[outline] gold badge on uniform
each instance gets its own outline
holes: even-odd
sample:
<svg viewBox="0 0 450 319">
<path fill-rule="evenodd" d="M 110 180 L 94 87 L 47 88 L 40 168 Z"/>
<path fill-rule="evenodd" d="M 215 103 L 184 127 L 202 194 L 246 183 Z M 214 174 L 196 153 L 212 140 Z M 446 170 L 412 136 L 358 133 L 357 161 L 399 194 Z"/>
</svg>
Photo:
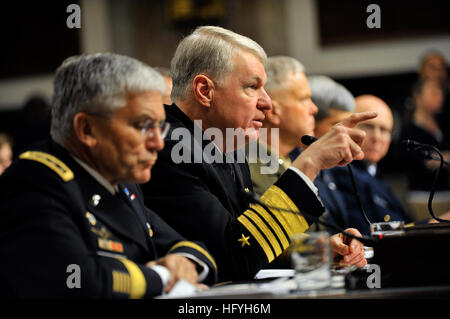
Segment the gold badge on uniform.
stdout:
<svg viewBox="0 0 450 319">
<path fill-rule="evenodd" d="M 149 236 L 152 237 L 153 237 L 153 231 L 149 223 L 148 222 L 146 223 L 148 230 Z"/>
<path fill-rule="evenodd" d="M 104 239 L 108 239 L 108 238 L 112 237 L 112 234 L 103 226 L 99 229 L 92 227 L 91 226 L 91 231 L 95 234 L 100 238 Z"/>
<path fill-rule="evenodd" d="M 250 247 L 249 238 L 250 240 L 250 236 L 246 236 L 243 234 L 241 235 L 243 236 L 236 241 L 241 242 L 242 246 L 242 249 L 245 245 L 249 245 Z"/>
<path fill-rule="evenodd" d="M 96 224 L 96 219 L 94 215 L 88 211 L 87 211 L 85 215 L 85 216 L 89 221 L 89 223 L 93 226 L 97 225 Z"/>
</svg>

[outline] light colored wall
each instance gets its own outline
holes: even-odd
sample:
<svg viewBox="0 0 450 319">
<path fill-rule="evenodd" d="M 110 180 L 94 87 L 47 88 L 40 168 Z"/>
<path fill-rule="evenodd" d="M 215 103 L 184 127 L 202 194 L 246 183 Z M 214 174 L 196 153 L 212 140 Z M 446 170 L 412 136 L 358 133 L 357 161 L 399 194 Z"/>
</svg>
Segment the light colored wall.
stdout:
<svg viewBox="0 0 450 319">
<path fill-rule="evenodd" d="M 81 0 L 80 5 L 82 13 L 81 41 L 80 45 L 83 53 L 87 53 L 108 52 L 112 50 L 113 36 L 111 33 L 111 27 L 112 21 L 109 9 L 109 4 L 108 0 Z"/>
<path fill-rule="evenodd" d="M 12 110 L 21 108 L 29 97 L 35 93 L 49 100 L 52 93 L 52 83 L 53 77 L 50 73 L 46 75 L 9 80 L 0 81 L 0 110 L 5 109 Z"/>
<path fill-rule="evenodd" d="M 336 46 L 325 48 L 320 47 L 315 0 L 266 0 L 259 3 L 260 17 L 258 23 L 237 23 L 248 29 L 247 34 L 257 34 L 258 40 L 267 50 L 269 54 L 282 54 L 294 56 L 305 65 L 309 73 L 320 73 L 338 77 L 345 77 L 410 72 L 416 69 L 419 58 L 424 51 L 431 48 L 439 49 L 450 62 L 450 36 L 433 37 L 398 40 L 390 40 L 366 43 Z M 154 38 L 145 37 L 152 46 L 138 53 L 135 48 L 142 49 L 137 43 L 132 12 L 127 1 L 89 0 L 80 0 L 82 11 L 80 37 L 82 52 L 89 53 L 110 51 L 135 56 L 155 65 L 165 65 L 158 59 Z M 52 91 L 52 74 L 45 74 L 34 77 L 0 81 L 0 109 L 7 107 L 20 108 L 31 93 L 39 93 L 50 98 Z M 150 33 L 155 35 L 153 28 Z M 255 27 L 259 30 L 249 30 Z M 168 53 L 164 52 L 165 59 Z M 152 54 L 151 58 L 145 55 Z"/>
<path fill-rule="evenodd" d="M 288 54 L 300 60 L 306 67 L 309 73 L 320 73 L 332 76 L 347 77 L 369 75 L 387 74 L 416 71 L 419 59 L 424 52 L 431 48 L 440 50 L 446 57 L 447 61 L 450 61 L 450 36 L 442 36 L 397 40 L 389 40 L 366 43 L 336 46 L 325 48 L 320 47 L 317 9 L 315 0 L 285 0 L 286 29 L 288 42 Z M 381 9 L 381 21 L 383 21 L 383 13 Z"/>
</svg>

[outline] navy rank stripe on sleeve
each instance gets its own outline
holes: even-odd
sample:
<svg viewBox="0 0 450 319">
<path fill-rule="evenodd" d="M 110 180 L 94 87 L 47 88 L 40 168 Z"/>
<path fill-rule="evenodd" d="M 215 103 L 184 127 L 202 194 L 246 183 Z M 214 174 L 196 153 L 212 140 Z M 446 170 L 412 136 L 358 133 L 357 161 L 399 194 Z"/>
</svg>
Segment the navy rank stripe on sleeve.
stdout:
<svg viewBox="0 0 450 319">
<path fill-rule="evenodd" d="M 167 253 L 173 253 L 178 251 L 189 252 L 190 252 L 192 249 L 194 253 L 200 254 L 204 257 L 206 257 L 205 261 L 209 261 L 209 262 L 217 271 L 217 266 L 215 261 L 213 257 L 201 246 L 193 242 L 187 241 L 180 241 L 170 248 L 169 252 Z"/>
</svg>

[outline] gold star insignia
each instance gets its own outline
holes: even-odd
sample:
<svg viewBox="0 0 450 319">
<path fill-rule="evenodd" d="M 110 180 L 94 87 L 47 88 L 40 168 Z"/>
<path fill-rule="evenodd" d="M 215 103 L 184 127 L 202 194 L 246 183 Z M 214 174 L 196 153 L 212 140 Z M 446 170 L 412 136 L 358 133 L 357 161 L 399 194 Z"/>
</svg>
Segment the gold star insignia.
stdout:
<svg viewBox="0 0 450 319">
<path fill-rule="evenodd" d="M 244 245 L 249 245 L 250 247 L 249 238 L 250 240 L 250 236 L 245 237 L 243 233 L 242 236 L 242 237 L 237 240 L 242 243 L 242 247 L 246 246 Z"/>
</svg>

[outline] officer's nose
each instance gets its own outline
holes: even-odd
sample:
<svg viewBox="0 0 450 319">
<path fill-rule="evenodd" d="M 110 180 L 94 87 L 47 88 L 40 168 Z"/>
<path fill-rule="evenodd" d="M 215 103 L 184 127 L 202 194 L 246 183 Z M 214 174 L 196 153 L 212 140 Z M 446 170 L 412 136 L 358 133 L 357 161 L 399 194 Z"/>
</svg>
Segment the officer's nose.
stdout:
<svg viewBox="0 0 450 319">
<path fill-rule="evenodd" d="M 261 89 L 261 92 L 258 99 L 257 108 L 263 112 L 267 111 L 266 112 L 271 110 L 272 106 L 272 104 L 271 99 L 265 90 L 263 86 Z"/>
<path fill-rule="evenodd" d="M 149 150 L 155 151 L 159 151 L 163 149 L 165 144 L 164 141 L 164 137 L 163 139 L 161 128 L 158 127 L 153 129 L 153 134 L 149 134 L 147 135 L 146 144 L 146 148 Z"/>
</svg>

